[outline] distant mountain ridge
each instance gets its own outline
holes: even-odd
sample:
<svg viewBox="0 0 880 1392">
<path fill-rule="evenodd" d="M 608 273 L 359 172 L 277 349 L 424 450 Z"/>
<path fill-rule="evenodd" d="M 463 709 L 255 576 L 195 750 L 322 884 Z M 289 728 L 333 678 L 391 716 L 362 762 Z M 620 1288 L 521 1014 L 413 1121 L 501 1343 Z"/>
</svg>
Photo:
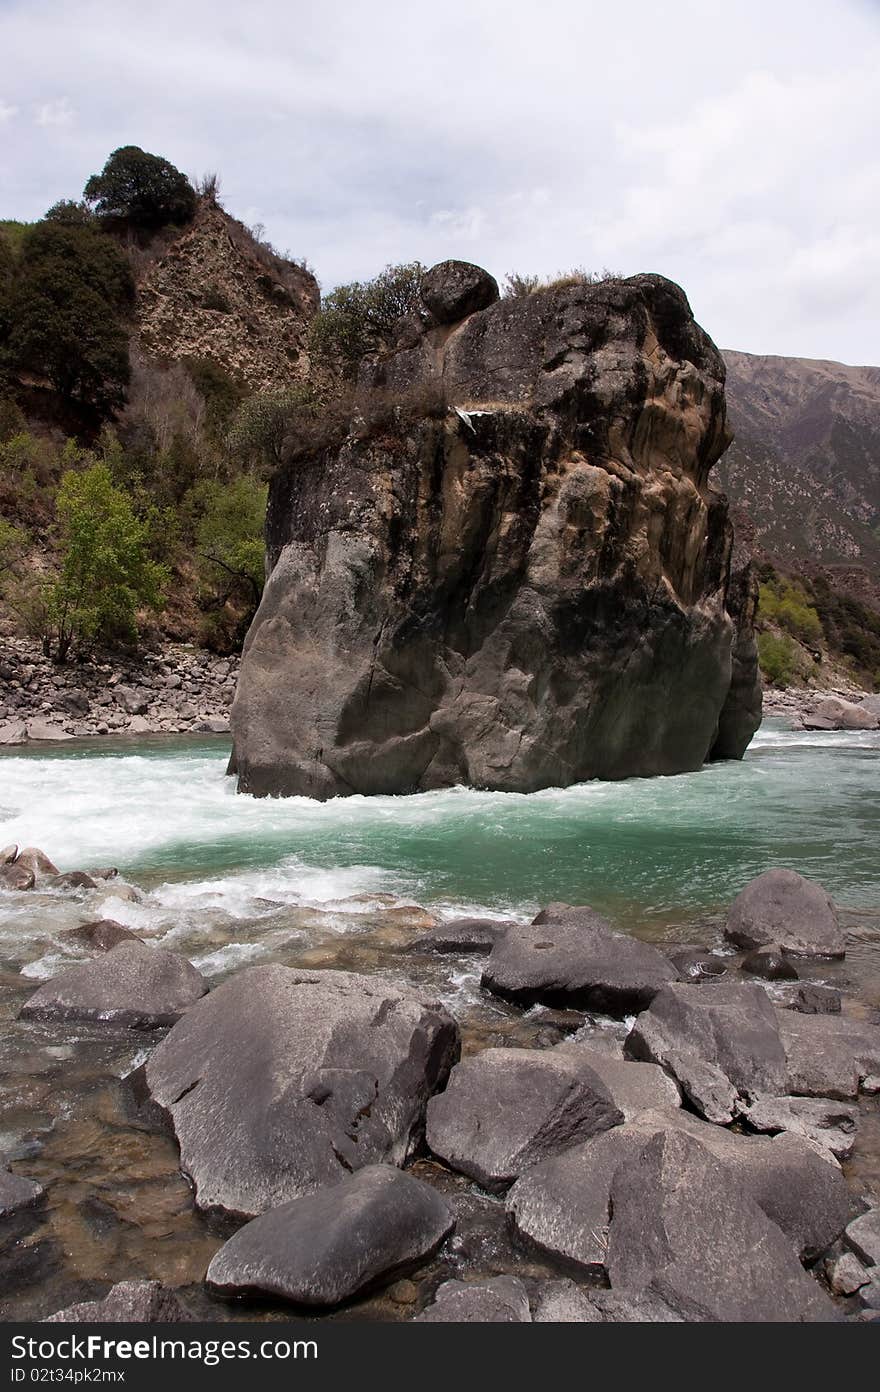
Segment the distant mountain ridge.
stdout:
<svg viewBox="0 0 880 1392">
<path fill-rule="evenodd" d="M 802 570 L 819 567 L 832 573 L 843 588 L 860 591 L 862 598 L 880 605 L 880 367 L 855 367 L 827 361 L 726 351 L 728 413 L 736 438 L 716 467 L 716 478 L 740 513 L 757 553 L 782 565 Z"/>
</svg>

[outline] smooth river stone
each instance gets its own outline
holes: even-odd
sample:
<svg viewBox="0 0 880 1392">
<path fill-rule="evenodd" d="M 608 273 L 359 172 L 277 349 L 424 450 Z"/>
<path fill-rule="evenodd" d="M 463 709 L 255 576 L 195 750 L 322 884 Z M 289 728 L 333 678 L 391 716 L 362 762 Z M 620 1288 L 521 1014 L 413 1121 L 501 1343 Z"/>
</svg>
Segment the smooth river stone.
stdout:
<svg viewBox="0 0 880 1392">
<path fill-rule="evenodd" d="M 784 952 L 797 955 L 839 958 L 845 955 L 845 940 L 832 899 L 821 885 L 789 869 L 776 868 L 766 872 L 749 883 L 734 900 L 729 910 L 725 932 L 727 938 L 741 948 L 752 949 L 776 946 Z"/>
<path fill-rule="evenodd" d="M 100 956 L 65 971 L 42 986 L 26 1003 L 19 1018 L 58 1021 L 90 1021 L 132 1028 L 155 1028 L 174 1024 L 184 1012 L 206 993 L 208 984 L 192 964 L 177 954 L 136 940 L 122 942 Z"/>
</svg>

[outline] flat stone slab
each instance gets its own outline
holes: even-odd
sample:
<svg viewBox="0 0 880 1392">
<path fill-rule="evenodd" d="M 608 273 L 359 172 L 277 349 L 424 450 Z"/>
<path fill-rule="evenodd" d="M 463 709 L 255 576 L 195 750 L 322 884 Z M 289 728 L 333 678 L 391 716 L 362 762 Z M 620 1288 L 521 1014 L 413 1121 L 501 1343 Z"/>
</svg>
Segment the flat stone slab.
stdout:
<svg viewBox="0 0 880 1392">
<path fill-rule="evenodd" d="M 185 958 L 161 948 L 138 941 L 126 941 L 88 962 L 70 968 L 42 986 L 26 1003 L 19 1018 L 58 1021 L 87 1021 L 105 1023 L 131 1028 L 155 1028 L 174 1024 L 188 1008 L 205 995 L 208 988 L 204 978 Z"/>
<path fill-rule="evenodd" d="M 39 1184 L 24 1177 L 10 1172 L 5 1169 L 0 1169 L 0 1217 L 4 1218 L 22 1210 L 36 1205 L 44 1196 L 44 1190 Z"/>
<path fill-rule="evenodd" d="M 880 1072 L 880 1029 L 834 1014 L 809 1014 L 783 1009 L 777 1011 L 778 1026 L 786 1057 L 787 1069 L 787 1086 L 777 1091 L 806 1096 L 844 1100 L 858 1097 L 860 1082 Z"/>
<path fill-rule="evenodd" d="M 755 1131 L 769 1133 L 788 1132 L 802 1136 L 839 1161 L 849 1160 L 854 1148 L 858 1121 L 858 1109 L 853 1105 L 827 1098 L 799 1097 L 764 1097 L 740 1108 L 740 1115 Z"/>
<path fill-rule="evenodd" d="M 608 1259 L 611 1287 L 655 1294 L 689 1320 L 732 1322 L 807 1322 L 835 1320 L 835 1309 L 816 1281 L 805 1272 L 790 1241 L 749 1196 L 732 1184 L 725 1170 L 699 1142 L 684 1133 L 667 1132 L 654 1135 L 639 1155 L 619 1166 L 612 1183 Z"/>
<path fill-rule="evenodd" d="M 166 1112 L 179 1142 L 182 1169 L 194 1182 L 197 1206 L 250 1217 L 343 1179 L 350 1171 L 378 1161 L 402 1165 L 421 1137 L 428 1097 L 444 1084 L 459 1049 L 458 1027 L 444 1008 L 375 976 L 333 971 L 303 971 L 272 964 L 239 971 L 186 1014 L 154 1051 L 142 1075 L 153 1101 Z"/>
<path fill-rule="evenodd" d="M 775 1011 L 765 990 L 759 984 L 722 981 L 707 987 L 688 983 L 666 985 L 657 993 L 648 1009 L 638 1016 L 624 1046 L 627 1057 L 659 1063 L 674 1076 L 697 1111 L 708 1120 L 722 1125 L 732 1122 L 740 1092 L 781 1094 L 787 1091 L 786 1058 Z"/>
<path fill-rule="evenodd" d="M 190 1322 L 194 1318 L 181 1303 L 173 1291 L 156 1281 L 126 1281 L 113 1286 L 103 1299 L 74 1304 L 48 1317 L 44 1322 L 97 1323 L 117 1322 L 136 1323 Z"/>
<path fill-rule="evenodd" d="M 838 958 L 845 955 L 845 940 L 834 903 L 822 886 L 791 870 L 772 869 L 749 883 L 733 901 L 728 914 L 725 936 L 739 947 L 752 949 L 776 946 L 784 952 L 796 955 Z"/>
<path fill-rule="evenodd" d="M 589 907 L 552 904 L 538 914 L 533 923 L 509 929 L 493 948 L 483 973 L 482 985 L 495 994 L 522 1004 L 546 1003 L 622 1015 L 645 1007 L 664 984 L 678 979 L 678 971 L 664 955 L 649 944 L 612 930 L 608 922 Z"/>
<path fill-rule="evenodd" d="M 557 1048 L 547 1051 L 493 1047 L 463 1060 L 452 1070 L 446 1090 L 428 1103 L 426 1137 L 429 1148 L 449 1165 L 491 1190 L 503 1189 L 526 1167 L 621 1122 L 624 1118 L 598 1074 L 579 1058 L 572 1058 Z"/>
<path fill-rule="evenodd" d="M 429 1185 L 391 1166 L 368 1165 L 342 1182 L 268 1211 L 244 1226 L 214 1255 L 205 1278 L 210 1288 L 224 1295 L 268 1294 L 302 1305 L 327 1307 L 340 1304 L 366 1288 L 410 1270 L 434 1253 L 454 1227 L 454 1216 L 440 1195 Z"/>
<path fill-rule="evenodd" d="M 417 1317 L 415 1322 L 532 1322 L 528 1292 L 520 1280 L 512 1276 L 502 1276 L 488 1280 L 469 1282 L 454 1280 L 447 1281 L 438 1288 L 433 1303 Z"/>
</svg>

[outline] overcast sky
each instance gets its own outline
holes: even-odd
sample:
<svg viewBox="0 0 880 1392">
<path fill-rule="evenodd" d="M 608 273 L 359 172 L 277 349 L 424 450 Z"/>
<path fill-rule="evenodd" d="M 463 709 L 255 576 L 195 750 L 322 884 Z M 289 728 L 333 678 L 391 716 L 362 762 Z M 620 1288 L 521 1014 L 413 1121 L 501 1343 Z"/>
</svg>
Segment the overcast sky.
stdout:
<svg viewBox="0 0 880 1392">
<path fill-rule="evenodd" d="M 235 0 L 0 0 L 0 215 L 32 220 L 60 197 L 75 197 L 112 149 L 129 142 L 164 155 L 191 175 L 219 170 L 226 209 L 249 223 L 261 222 L 277 248 L 308 259 L 324 287 L 374 274 L 387 262 L 457 257 L 483 263 L 501 279 L 509 270 L 546 274 L 575 266 L 664 273 L 683 284 L 699 319 L 722 347 L 878 364 L 880 311 L 880 3 L 876 0 L 512 0 Z"/>
</svg>

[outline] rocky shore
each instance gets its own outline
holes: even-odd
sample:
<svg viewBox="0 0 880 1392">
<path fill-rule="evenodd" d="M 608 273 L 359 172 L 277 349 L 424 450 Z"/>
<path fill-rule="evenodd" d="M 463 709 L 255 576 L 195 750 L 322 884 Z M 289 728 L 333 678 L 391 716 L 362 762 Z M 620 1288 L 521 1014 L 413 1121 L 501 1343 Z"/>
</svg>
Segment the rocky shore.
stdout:
<svg viewBox="0 0 880 1392">
<path fill-rule="evenodd" d="M 113 660 L 106 659 L 59 666 L 44 656 L 38 644 L 6 637 L 0 651 L 0 744 L 9 745 L 120 734 L 141 735 L 167 733 L 226 733 L 229 728 L 229 710 L 234 695 L 239 665 L 238 657 L 221 658 L 184 645 L 168 645 L 158 652 Z"/>
<path fill-rule="evenodd" d="M 835 905 L 820 885 L 778 868 L 747 884 L 727 911 L 724 947 L 656 946 L 619 933 L 590 907 L 551 903 L 530 924 L 468 919 L 411 927 L 398 946 L 402 973 L 415 954 L 481 954 L 484 996 L 537 1028 L 518 1048 L 465 1038 L 459 1018 L 425 991 L 378 973 L 272 965 L 243 967 L 213 987 L 186 958 L 114 922 L 90 922 L 73 930 L 80 958 L 40 984 L 18 1012 L 23 1025 L 50 1031 L 57 1051 L 74 1030 L 139 1032 L 142 1061 L 127 1081 L 128 1127 L 173 1136 L 195 1208 L 221 1227 L 203 1271 L 201 1302 L 241 1301 L 311 1315 L 356 1309 L 356 1303 L 389 1291 L 401 1317 L 431 1322 L 828 1321 L 880 1319 L 880 1210 L 878 1195 L 848 1182 L 846 1164 L 880 1089 L 880 1034 L 875 1013 L 821 980 L 848 947 Z M 136 1279 L 116 1284 L 97 1299 L 41 1312 L 54 1320 L 204 1318 L 191 1288 Z M 59 872 L 38 849 L 10 847 L 0 854 L 5 891 L 24 896 L 42 888 L 86 896 L 113 870 Z M 35 1225 L 50 1198 L 25 1157 L 0 1176 L 2 1216 Z M 486 1235 L 506 1232 L 507 1249 Z"/>
<path fill-rule="evenodd" d="M 811 730 L 871 730 L 880 728 L 880 694 L 867 694 L 861 689 L 854 686 L 839 686 L 826 690 L 818 690 L 810 688 L 785 688 L 766 687 L 763 694 L 763 717 L 781 717 L 787 720 L 793 728 Z"/>
</svg>

